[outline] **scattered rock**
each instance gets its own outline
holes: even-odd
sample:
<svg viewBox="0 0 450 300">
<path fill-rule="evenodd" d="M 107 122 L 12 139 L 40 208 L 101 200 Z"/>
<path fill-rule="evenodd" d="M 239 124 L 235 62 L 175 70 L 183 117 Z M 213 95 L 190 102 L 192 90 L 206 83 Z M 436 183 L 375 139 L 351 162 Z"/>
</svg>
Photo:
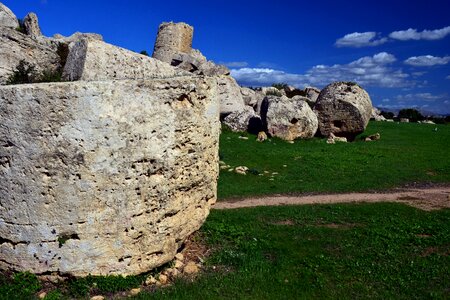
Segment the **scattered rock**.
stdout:
<svg viewBox="0 0 450 300">
<path fill-rule="evenodd" d="M 400 118 L 400 122 L 403 123 L 408 123 L 411 121 L 407 118 Z"/>
<path fill-rule="evenodd" d="M 250 139 L 246 136 L 239 136 L 238 138 L 242 140 L 247 140 Z"/>
<path fill-rule="evenodd" d="M 270 96 L 265 98 L 263 107 L 268 109 L 266 113 L 262 112 L 261 115 L 265 117 L 262 122 L 267 124 L 267 131 L 270 135 L 275 136 L 288 141 L 297 139 L 298 138 L 312 138 L 316 133 L 318 126 L 318 122 L 317 117 L 309 106 L 305 101 L 298 101 L 284 97 L 278 97 Z"/>
<path fill-rule="evenodd" d="M 130 294 L 131 296 L 135 296 L 142 292 L 141 288 L 135 288 L 130 290 Z"/>
<path fill-rule="evenodd" d="M 243 166 L 239 166 L 234 169 L 234 170 L 237 174 L 246 175 L 247 175 L 248 167 Z"/>
<path fill-rule="evenodd" d="M 13 12 L 7 7 L 1 3 L 0 4 L 0 27 L 5 27 L 0 29 L 2 30 L 5 28 L 10 28 L 15 30 L 19 27 L 19 23 L 17 18 Z"/>
<path fill-rule="evenodd" d="M 174 268 L 179 269 L 181 269 L 183 267 L 184 263 L 180 260 L 177 259 L 174 264 Z"/>
<path fill-rule="evenodd" d="M 34 13 L 29 13 L 23 20 L 23 24 L 25 31 L 27 35 L 34 38 L 42 36 L 42 33 L 38 22 L 38 18 L 36 14 Z"/>
<path fill-rule="evenodd" d="M 376 121 L 386 121 L 386 119 L 382 114 L 381 116 L 381 111 L 375 107 L 372 108 L 371 119 L 372 119 Z"/>
<path fill-rule="evenodd" d="M 38 294 L 38 298 L 40 299 L 44 299 L 47 295 L 47 292 L 42 292 Z"/>
<path fill-rule="evenodd" d="M 98 295 L 91 297 L 90 300 L 105 300 L 105 297 L 101 295 Z"/>
<path fill-rule="evenodd" d="M 163 274 L 160 274 L 158 278 L 158 282 L 162 285 L 166 285 L 168 282 L 168 276 Z"/>
<path fill-rule="evenodd" d="M 336 136 L 332 133 L 330 133 L 330 135 L 327 140 L 327 144 L 336 144 L 334 143 L 339 142 L 348 143 L 347 138 L 343 137 L 338 137 Z"/>
<path fill-rule="evenodd" d="M 381 137 L 382 136 L 378 133 L 371 135 L 365 138 L 365 141 L 375 141 L 380 140 Z"/>
<path fill-rule="evenodd" d="M 195 263 L 196 262 L 191 261 L 187 263 L 183 270 L 184 273 L 188 275 L 193 275 L 198 273 L 199 272 L 199 268 L 198 267 Z"/>
<path fill-rule="evenodd" d="M 319 124 L 319 131 L 322 136 L 328 136 L 332 133 L 337 136 L 341 136 L 353 140 L 356 136 L 364 131 L 370 119 L 372 108 L 372 104 L 369 96 L 366 91 L 362 89 L 359 85 L 349 82 L 336 82 L 329 85 L 322 90 L 317 100 L 314 110 L 318 116 Z"/>
<path fill-rule="evenodd" d="M 175 256 L 176 260 L 178 260 L 182 262 L 183 260 L 184 262 L 184 255 L 181 253 L 177 253 Z M 223 165 L 224 164 L 226 164 L 222 161 L 218 162 Z"/>
<path fill-rule="evenodd" d="M 267 135 L 264 131 L 260 131 L 258 134 L 257 139 L 258 142 L 263 142 L 267 140 L 268 139 Z"/>
</svg>

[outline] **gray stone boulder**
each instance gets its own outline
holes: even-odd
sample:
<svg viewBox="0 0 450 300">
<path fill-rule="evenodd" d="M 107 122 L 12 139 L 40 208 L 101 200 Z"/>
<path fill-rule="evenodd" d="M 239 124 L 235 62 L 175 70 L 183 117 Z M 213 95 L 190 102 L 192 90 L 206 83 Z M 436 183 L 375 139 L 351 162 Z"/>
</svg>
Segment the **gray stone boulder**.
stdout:
<svg viewBox="0 0 450 300">
<path fill-rule="evenodd" d="M 261 103 L 265 96 L 261 91 L 254 90 L 246 87 L 241 87 L 241 93 L 244 100 L 244 103 L 246 106 L 250 106 L 256 109 L 258 105 L 258 103 Z"/>
<path fill-rule="evenodd" d="M 15 29 L 19 27 L 19 23 L 17 18 L 13 12 L 10 9 L 0 2 L 0 25 L 0 30 L 4 30 L 1 27 L 5 27 Z"/>
<path fill-rule="evenodd" d="M 314 107 L 320 93 L 320 89 L 313 87 L 307 87 L 304 89 L 305 95 L 308 99 L 307 101 L 310 106 L 313 107 Z"/>
<path fill-rule="evenodd" d="M 309 106 L 306 101 L 296 100 L 291 99 L 284 96 L 280 97 L 269 96 L 264 99 L 261 116 L 265 122 L 263 122 L 267 127 L 267 131 L 271 136 L 275 136 L 288 141 L 292 141 L 299 138 L 305 139 L 313 137 L 317 131 L 318 125 L 317 117 Z"/>
<path fill-rule="evenodd" d="M 143 273 L 172 260 L 185 239 L 203 224 L 216 197 L 218 172 L 219 110 L 216 79 L 189 76 L 151 80 L 128 80 L 31 84 L 0 87 L 0 193 L 1 197 L 0 222 L 0 268 L 37 273 L 58 273 L 76 276 L 121 274 L 130 275 Z"/>
<path fill-rule="evenodd" d="M 63 74 L 63 79 L 71 81 L 76 81 L 78 80 L 89 81 L 123 79 L 145 79 L 171 77 L 187 73 L 180 71 L 166 63 L 101 41 L 96 39 L 83 39 L 71 44 L 69 53 Z"/>
<path fill-rule="evenodd" d="M 36 67 L 36 71 L 39 73 L 45 70 L 56 70 L 61 67 L 61 57 L 56 53 L 59 46 L 59 42 L 55 42 L 42 38 L 36 39 L 30 36 L 21 33 L 15 29 L 11 28 L 3 27 L 0 32 L 0 84 L 4 84 L 15 69 L 21 60 L 23 60 Z"/>
<path fill-rule="evenodd" d="M 246 106 L 243 110 L 234 112 L 230 114 L 224 118 L 223 123 L 229 127 L 232 131 L 237 132 L 243 132 L 247 131 L 251 133 L 256 134 L 263 130 L 261 118 L 255 112 L 251 107 Z"/>
<path fill-rule="evenodd" d="M 25 31 L 26 34 L 34 38 L 42 36 L 42 33 L 38 22 L 38 18 L 36 14 L 34 13 L 29 13 L 23 20 L 23 24 Z"/>
<path fill-rule="evenodd" d="M 245 107 L 244 100 L 241 93 L 241 87 L 237 84 L 236 80 L 231 77 L 227 76 L 221 76 L 217 77 L 218 85 L 219 85 L 218 89 L 220 101 L 220 110 L 221 116 L 225 116 L 234 112 L 238 112 L 243 111 Z"/>
<path fill-rule="evenodd" d="M 329 85 L 322 90 L 317 100 L 314 110 L 318 116 L 319 122 L 319 130 L 321 135 L 327 137 L 332 133 L 339 137 L 345 137 L 351 141 L 360 133 L 364 131 L 370 119 L 372 108 L 372 103 L 368 93 L 357 84 L 349 82 L 336 82 Z"/>
</svg>

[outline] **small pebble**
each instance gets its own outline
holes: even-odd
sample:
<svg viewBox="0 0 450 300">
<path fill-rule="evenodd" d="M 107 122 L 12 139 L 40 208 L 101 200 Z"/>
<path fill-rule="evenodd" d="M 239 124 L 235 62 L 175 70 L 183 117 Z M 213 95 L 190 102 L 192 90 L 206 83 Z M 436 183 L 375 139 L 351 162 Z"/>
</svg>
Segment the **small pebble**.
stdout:
<svg viewBox="0 0 450 300">
<path fill-rule="evenodd" d="M 141 288 L 136 288 L 131 290 L 130 291 L 130 295 L 134 296 L 139 294 L 141 292 Z"/>
<path fill-rule="evenodd" d="M 45 292 L 41 292 L 38 296 L 39 299 L 44 299 L 47 295 L 47 293 Z"/>
<path fill-rule="evenodd" d="M 165 275 L 161 274 L 158 279 L 160 283 L 160 284 L 165 285 L 166 285 L 168 281 L 168 277 Z"/>
<path fill-rule="evenodd" d="M 105 298 L 105 297 L 101 295 L 97 295 L 92 297 L 91 296 L 90 300 L 104 300 Z"/>
<path fill-rule="evenodd" d="M 181 269 L 183 266 L 184 265 L 182 261 L 177 259 L 175 262 L 174 267 L 176 269 Z"/>
<path fill-rule="evenodd" d="M 184 255 L 181 253 L 177 253 L 175 256 L 176 259 L 180 261 L 183 261 L 184 259 Z"/>
<path fill-rule="evenodd" d="M 199 272 L 199 268 L 198 267 L 193 261 L 187 263 L 183 270 L 184 273 L 189 275 L 198 273 Z"/>
</svg>

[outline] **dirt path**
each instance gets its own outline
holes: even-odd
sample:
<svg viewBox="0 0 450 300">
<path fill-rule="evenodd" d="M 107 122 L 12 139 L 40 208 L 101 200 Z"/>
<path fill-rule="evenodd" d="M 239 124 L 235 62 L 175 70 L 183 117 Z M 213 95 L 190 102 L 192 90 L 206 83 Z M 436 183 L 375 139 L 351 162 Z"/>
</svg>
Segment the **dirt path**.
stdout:
<svg viewBox="0 0 450 300">
<path fill-rule="evenodd" d="M 450 208 L 450 187 L 434 187 L 432 188 L 424 188 L 396 189 L 388 192 L 374 193 L 359 193 L 337 194 L 329 194 L 306 196 L 278 196 L 255 198 L 248 198 L 239 200 L 223 201 L 217 202 L 212 209 L 230 209 L 247 207 L 264 206 L 294 205 L 311 204 L 345 203 L 358 202 L 398 202 L 403 203 L 425 210 L 434 210 L 444 208 Z"/>
</svg>

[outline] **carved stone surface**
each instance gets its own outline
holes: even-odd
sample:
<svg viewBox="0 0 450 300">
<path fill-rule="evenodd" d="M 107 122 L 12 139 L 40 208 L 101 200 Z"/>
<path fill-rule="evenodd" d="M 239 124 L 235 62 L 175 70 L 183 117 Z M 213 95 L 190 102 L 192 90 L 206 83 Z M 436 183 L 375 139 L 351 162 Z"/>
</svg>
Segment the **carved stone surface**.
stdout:
<svg viewBox="0 0 450 300">
<path fill-rule="evenodd" d="M 200 227 L 208 215 L 211 204 L 215 202 L 218 171 L 219 106 L 216 79 L 190 76 L 153 80 L 136 80 L 54 83 L 8 86 L 0 86 L 0 192 L 1 196 L 0 215 L 0 268 L 38 273 L 55 272 L 77 276 L 118 274 L 129 275 L 145 272 L 172 260 L 185 238 Z"/>
<path fill-rule="evenodd" d="M 193 27 L 185 23 L 164 22 L 159 26 L 158 33 L 154 48 L 153 57 L 159 60 L 170 64 L 174 55 L 180 53 L 185 53 L 189 54 L 191 52 L 192 48 L 193 33 L 194 31 Z"/>
</svg>

